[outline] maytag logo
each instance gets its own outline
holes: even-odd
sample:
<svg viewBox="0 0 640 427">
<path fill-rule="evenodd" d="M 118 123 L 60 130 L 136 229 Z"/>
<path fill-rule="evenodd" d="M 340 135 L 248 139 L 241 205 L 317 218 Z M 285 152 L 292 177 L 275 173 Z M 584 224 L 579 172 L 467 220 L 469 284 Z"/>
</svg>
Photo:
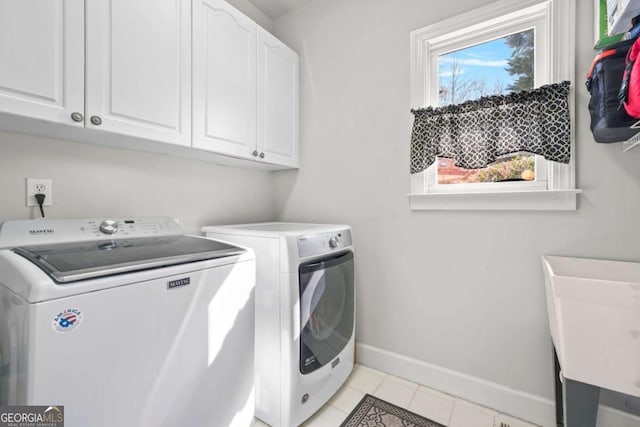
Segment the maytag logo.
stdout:
<svg viewBox="0 0 640 427">
<path fill-rule="evenodd" d="M 167 286 L 169 290 L 170 289 L 178 287 L 185 286 L 190 284 L 190 277 L 185 277 L 187 278 L 184 278 L 168 282 Z"/>
<path fill-rule="evenodd" d="M 337 358 L 331 363 L 331 367 L 332 369 L 336 367 L 340 362 L 340 358 L 339 357 Z"/>
<path fill-rule="evenodd" d="M 55 233 L 54 229 L 37 229 L 33 230 L 29 230 L 29 234 L 32 235 L 38 235 L 53 234 Z"/>
</svg>

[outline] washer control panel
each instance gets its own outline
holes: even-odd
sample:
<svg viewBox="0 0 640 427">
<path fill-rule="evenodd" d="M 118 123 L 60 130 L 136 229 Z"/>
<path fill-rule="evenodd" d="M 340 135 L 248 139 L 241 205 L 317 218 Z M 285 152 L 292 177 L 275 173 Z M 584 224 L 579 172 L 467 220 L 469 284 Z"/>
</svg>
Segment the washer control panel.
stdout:
<svg viewBox="0 0 640 427">
<path fill-rule="evenodd" d="M 80 228 L 81 233 L 87 234 L 87 233 L 95 235 L 97 237 L 113 236 L 132 237 L 145 237 L 163 234 L 171 229 L 170 225 L 163 222 L 152 221 L 137 219 L 106 219 L 101 221 L 89 220 L 84 224 Z"/>
<path fill-rule="evenodd" d="M 300 258 L 318 255 L 334 251 L 340 250 L 346 247 L 350 247 L 352 243 L 351 231 L 348 229 L 336 231 L 336 232 L 307 235 L 298 237 L 298 252 Z"/>
<path fill-rule="evenodd" d="M 22 220 L 4 222 L 0 227 L 0 248 L 56 243 L 88 241 L 107 239 L 166 236 L 173 235 L 181 235 L 185 233 L 173 218 L 165 217 L 148 217 L 146 218 L 112 218 L 68 220 L 56 219 Z"/>
</svg>

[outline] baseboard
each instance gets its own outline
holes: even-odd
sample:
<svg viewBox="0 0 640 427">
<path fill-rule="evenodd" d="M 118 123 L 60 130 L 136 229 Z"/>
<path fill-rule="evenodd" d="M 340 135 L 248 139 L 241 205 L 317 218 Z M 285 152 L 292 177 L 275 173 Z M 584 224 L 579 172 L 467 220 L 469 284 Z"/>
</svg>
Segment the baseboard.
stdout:
<svg viewBox="0 0 640 427">
<path fill-rule="evenodd" d="M 531 422 L 546 427 L 555 426 L 555 403 L 551 400 L 528 393 L 516 390 L 485 380 L 398 354 L 365 344 L 357 343 L 357 357 L 359 363 L 464 399 Z M 601 405 L 599 410 L 598 427 L 640 427 L 640 419 L 632 415 Z"/>
</svg>

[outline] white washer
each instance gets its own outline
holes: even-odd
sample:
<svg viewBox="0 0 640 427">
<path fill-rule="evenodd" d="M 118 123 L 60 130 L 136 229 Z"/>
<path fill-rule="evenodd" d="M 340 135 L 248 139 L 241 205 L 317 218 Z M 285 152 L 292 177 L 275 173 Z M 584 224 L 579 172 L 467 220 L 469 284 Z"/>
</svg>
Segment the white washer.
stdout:
<svg viewBox="0 0 640 427">
<path fill-rule="evenodd" d="M 256 254 L 256 416 L 273 427 L 290 427 L 299 425 L 325 404 L 347 379 L 354 366 L 355 300 L 355 285 L 351 229 L 345 225 L 332 225 L 285 223 L 262 223 L 240 225 L 203 227 L 206 236 L 253 248 Z"/>
<path fill-rule="evenodd" d="M 253 373 L 254 297 L 255 260 L 252 251 L 200 237 L 186 236 L 174 220 L 167 218 L 118 218 L 111 220 L 52 220 L 6 221 L 0 229 L 0 270 L 0 405 L 64 405 L 65 425 L 69 427 L 250 426 L 254 415 Z"/>
</svg>

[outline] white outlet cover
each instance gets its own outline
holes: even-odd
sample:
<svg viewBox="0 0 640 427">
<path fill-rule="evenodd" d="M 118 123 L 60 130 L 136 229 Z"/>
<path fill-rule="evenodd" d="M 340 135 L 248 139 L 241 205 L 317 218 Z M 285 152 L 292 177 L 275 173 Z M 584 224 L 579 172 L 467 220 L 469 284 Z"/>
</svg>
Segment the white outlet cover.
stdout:
<svg viewBox="0 0 640 427">
<path fill-rule="evenodd" d="M 52 179 L 34 178 L 26 178 L 26 206 L 38 206 L 37 200 L 35 199 L 35 195 L 39 192 L 45 193 L 45 198 L 43 206 L 53 206 L 52 191 Z M 39 191 L 40 186 L 44 186 L 42 191 Z"/>
</svg>

